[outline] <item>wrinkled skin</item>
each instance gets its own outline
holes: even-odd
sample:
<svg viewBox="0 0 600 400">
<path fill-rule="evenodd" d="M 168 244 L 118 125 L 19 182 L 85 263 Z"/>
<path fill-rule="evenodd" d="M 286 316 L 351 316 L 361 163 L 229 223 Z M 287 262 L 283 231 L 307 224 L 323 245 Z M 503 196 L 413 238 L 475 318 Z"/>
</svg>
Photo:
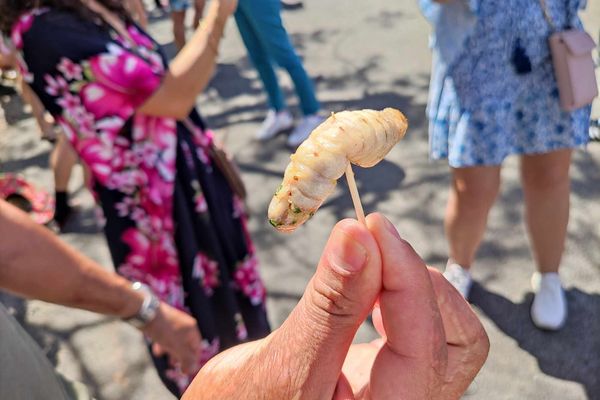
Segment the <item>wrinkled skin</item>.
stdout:
<svg viewBox="0 0 600 400">
<path fill-rule="evenodd" d="M 380 214 L 367 217 L 367 228 L 352 220 L 344 220 L 336 225 L 325 248 L 316 272 L 299 303 L 282 326 L 265 339 L 234 347 L 212 359 L 198 374 L 183 399 L 329 399 L 342 400 L 357 399 L 448 400 L 459 399 L 476 375 L 487 358 L 489 342 L 481 323 L 463 298 L 436 270 L 428 268 L 408 243 L 402 240 L 392 224 Z M 357 329 L 373 309 L 373 320 L 382 338 L 367 344 L 351 345 Z"/>
</svg>

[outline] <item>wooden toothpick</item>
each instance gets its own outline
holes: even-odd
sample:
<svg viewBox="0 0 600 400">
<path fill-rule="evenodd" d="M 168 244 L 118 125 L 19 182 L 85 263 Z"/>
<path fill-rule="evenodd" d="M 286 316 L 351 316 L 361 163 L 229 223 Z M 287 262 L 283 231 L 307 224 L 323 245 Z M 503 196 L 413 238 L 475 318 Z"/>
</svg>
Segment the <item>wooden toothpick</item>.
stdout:
<svg viewBox="0 0 600 400">
<path fill-rule="evenodd" d="M 361 202 L 353 172 L 351 163 L 348 163 L 345 174 L 347 179 L 348 185 L 353 203 L 356 213 L 358 221 L 366 227 L 366 222 L 363 207 Z"/>
</svg>

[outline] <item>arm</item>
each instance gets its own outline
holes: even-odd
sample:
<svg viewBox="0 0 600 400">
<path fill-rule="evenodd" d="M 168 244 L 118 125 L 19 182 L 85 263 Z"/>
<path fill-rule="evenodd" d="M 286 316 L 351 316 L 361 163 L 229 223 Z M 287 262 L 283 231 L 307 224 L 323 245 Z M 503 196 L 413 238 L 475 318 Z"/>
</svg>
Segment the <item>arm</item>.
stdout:
<svg viewBox="0 0 600 400">
<path fill-rule="evenodd" d="M 148 23 L 148 18 L 145 10 L 141 0 L 126 0 L 126 6 L 133 18 L 143 29 L 147 29 Z"/>
<path fill-rule="evenodd" d="M 24 213 L 0 199 L 0 288 L 22 296 L 124 318 L 134 315 L 140 308 L 144 299 L 143 295 L 133 290 L 129 281 L 113 273 L 107 271 L 90 259 L 84 256 L 62 242 L 46 229 L 37 225 Z M 185 370 L 193 370 L 202 344 L 195 320 L 186 314 L 161 303 L 155 318 L 143 328 L 143 332 L 159 344 L 162 349 L 180 363 Z"/>
<path fill-rule="evenodd" d="M 299 303 L 281 327 L 264 339 L 233 347 L 211 359 L 200 371 L 182 398 L 186 400 L 218 399 L 222 400 L 295 399 L 374 399 L 383 400 L 410 399 L 447 400 L 459 399 L 472 381 L 487 357 L 489 342 L 481 324 L 469 305 L 438 271 L 429 269 L 408 243 L 402 239 L 390 222 L 379 214 L 367 216 L 367 228 L 356 221 L 346 220 L 337 224 L 330 237 L 316 271 Z M 368 344 L 351 345 L 357 330 L 374 306 L 373 321 L 382 337 Z"/>
<path fill-rule="evenodd" d="M 237 0 L 213 0 L 210 5 L 206 18 L 183 49 L 179 53 L 172 62 L 160 88 L 139 108 L 139 112 L 149 115 L 172 117 L 179 119 L 187 117 L 194 105 L 198 94 L 205 88 L 212 76 L 214 70 L 218 47 L 227 19 L 237 6 Z"/>
<path fill-rule="evenodd" d="M 143 301 L 142 295 L 130 290 L 130 284 L 126 279 L 107 272 L 90 259 L 78 253 L 58 239 L 47 230 L 34 224 L 28 216 L 1 200 L 0 205 L 0 277 L 0 287 L 21 296 L 38 299 L 71 307 L 75 307 L 120 317 L 126 317 L 135 314 Z"/>
</svg>

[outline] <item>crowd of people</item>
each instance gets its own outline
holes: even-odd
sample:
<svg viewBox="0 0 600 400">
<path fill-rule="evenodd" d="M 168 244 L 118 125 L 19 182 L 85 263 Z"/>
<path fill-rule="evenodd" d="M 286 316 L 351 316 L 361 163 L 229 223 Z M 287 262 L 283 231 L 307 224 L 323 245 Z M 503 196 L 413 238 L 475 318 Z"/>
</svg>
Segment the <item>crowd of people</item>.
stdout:
<svg viewBox="0 0 600 400">
<path fill-rule="evenodd" d="M 281 327 L 271 332 L 265 305 L 266 295 L 244 209 L 244 195 L 231 180 L 231 172 L 220 158 L 219 146 L 196 107 L 196 100 L 213 76 L 226 23 L 233 18 L 267 95 L 269 108 L 255 139 L 264 141 L 291 129 L 286 144 L 295 148 L 324 120 L 315 88 L 282 23 L 280 0 L 173 0 L 168 3 L 177 53 L 170 61 L 147 31 L 146 5 L 138 0 L 0 0 L 0 28 L 7 39 L 3 47 L 2 65 L 19 70 L 21 95 L 31 105 L 43 138 L 57 140 L 52 165 L 55 172 L 56 222 L 62 228 L 73 213 L 66 191 L 71 168 L 79 161 L 87 172 L 87 182 L 104 214 L 106 240 L 118 276 L 106 272 L 27 219 L 21 212 L 0 200 L 0 236 L 10 239 L 0 241 L 0 287 L 25 296 L 118 316 L 144 331 L 158 376 L 175 396 L 192 399 L 247 398 L 242 393 L 256 393 L 256 398 L 429 398 L 460 398 L 485 361 L 489 345 L 483 328 L 467 302 L 472 281 L 470 270 L 485 230 L 487 217 L 499 190 L 501 164 L 508 155 L 520 155 L 527 224 L 537 271 L 531 279 L 535 296 L 531 309 L 532 322 L 541 329 L 560 330 L 567 318 L 566 300 L 558 272 L 564 247 L 569 211 L 571 153 L 589 141 L 590 106 L 562 112 L 546 38 L 552 32 L 543 15 L 551 15 L 558 25 L 583 29 L 577 13 L 585 1 L 545 0 L 545 14 L 536 1 L 517 10 L 510 3 L 454 0 L 420 1 L 422 12 L 432 24 L 434 60 L 428 108 L 431 159 L 448 159 L 451 181 L 445 221 L 449 252 L 444 277 L 426 266 L 382 215 L 371 215 L 366 226 L 343 220 L 334 229 L 315 274 L 298 306 Z M 30 349 L 19 379 L 0 375 L 0 397 L 12 398 L 17 390 L 36 390 L 22 381 L 36 378 L 45 387 L 22 398 L 38 399 L 54 390 L 58 399 L 69 398 L 69 388 L 41 360 L 39 353 Z M 32 347 L 0 306 L 0 355 Z M 276 76 L 275 65 L 287 71 L 297 94 L 303 118 L 295 124 Z M 355 332 L 370 312 L 383 340 L 350 347 Z M 194 11 L 193 34 L 186 38 L 186 11 Z M 39 251 L 30 253 L 23 244 L 34 240 Z M 315 326 L 315 335 L 301 333 L 303 326 Z M 273 376 L 264 363 L 284 372 Z M 157 0 L 155 5 L 164 11 L 168 6 Z"/>
</svg>

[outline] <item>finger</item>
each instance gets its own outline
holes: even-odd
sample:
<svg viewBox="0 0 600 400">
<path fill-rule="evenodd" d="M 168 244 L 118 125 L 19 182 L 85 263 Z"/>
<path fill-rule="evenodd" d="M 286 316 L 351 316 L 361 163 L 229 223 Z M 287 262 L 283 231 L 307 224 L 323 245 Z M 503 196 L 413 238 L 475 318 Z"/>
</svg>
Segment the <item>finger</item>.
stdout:
<svg viewBox="0 0 600 400">
<path fill-rule="evenodd" d="M 367 222 L 368 226 L 378 243 L 382 257 L 383 271 L 382 291 L 379 301 L 383 319 L 383 323 L 388 339 L 388 343 L 396 353 L 413 358 L 418 358 L 432 354 L 432 346 L 439 347 L 446 342 L 444 337 L 436 337 L 432 342 L 432 337 L 423 333 L 439 333 L 443 332 L 442 322 L 431 280 L 425 264 L 409 243 L 401 239 L 398 233 L 390 221 L 380 214 L 373 214 L 368 217 Z"/>
<path fill-rule="evenodd" d="M 341 373 L 333 396 L 332 400 L 356 400 L 354 395 L 350 384 L 348 380 L 343 373 Z"/>
<path fill-rule="evenodd" d="M 441 387 L 446 367 L 447 359 L 446 343 L 442 321 L 430 277 L 424 262 L 407 242 L 403 240 L 390 222 L 380 214 L 372 214 L 367 219 L 367 225 L 378 243 L 382 259 L 383 269 L 382 292 L 379 298 L 384 329 L 387 336 L 387 343 L 378 356 L 374 366 L 372 382 L 373 397 L 384 398 L 398 391 L 408 390 L 395 395 L 399 398 L 435 398 Z M 409 386 L 395 387 L 399 376 L 415 384 Z"/>
<path fill-rule="evenodd" d="M 489 348 L 489 339 L 479 319 L 470 306 L 458 292 L 443 276 L 438 270 L 428 268 L 437 298 L 448 345 L 448 365 L 446 375 L 446 383 L 442 391 L 447 399 L 459 398 L 467 389 L 487 359 Z"/>
<path fill-rule="evenodd" d="M 383 323 L 381 309 L 379 305 L 380 304 L 376 304 L 372 312 L 372 321 L 375 328 L 378 333 L 382 338 L 386 338 L 387 337 Z"/>
<path fill-rule="evenodd" d="M 157 357 L 161 357 L 165 355 L 166 353 L 166 352 L 160 344 L 155 342 L 155 343 L 152 344 L 152 351 L 153 355 Z"/>
<path fill-rule="evenodd" d="M 287 357 L 300 365 L 290 367 L 292 371 L 299 371 L 297 382 L 307 381 L 309 387 L 327 388 L 325 392 L 316 392 L 305 398 L 331 398 L 346 354 L 358 328 L 371 310 L 381 287 L 381 261 L 377 244 L 369 231 L 355 220 L 343 220 L 335 226 L 323 252 L 315 274 L 311 280 L 301 300 L 288 319 L 274 336 L 275 340 L 281 339 L 281 346 L 288 351 Z"/>
</svg>

